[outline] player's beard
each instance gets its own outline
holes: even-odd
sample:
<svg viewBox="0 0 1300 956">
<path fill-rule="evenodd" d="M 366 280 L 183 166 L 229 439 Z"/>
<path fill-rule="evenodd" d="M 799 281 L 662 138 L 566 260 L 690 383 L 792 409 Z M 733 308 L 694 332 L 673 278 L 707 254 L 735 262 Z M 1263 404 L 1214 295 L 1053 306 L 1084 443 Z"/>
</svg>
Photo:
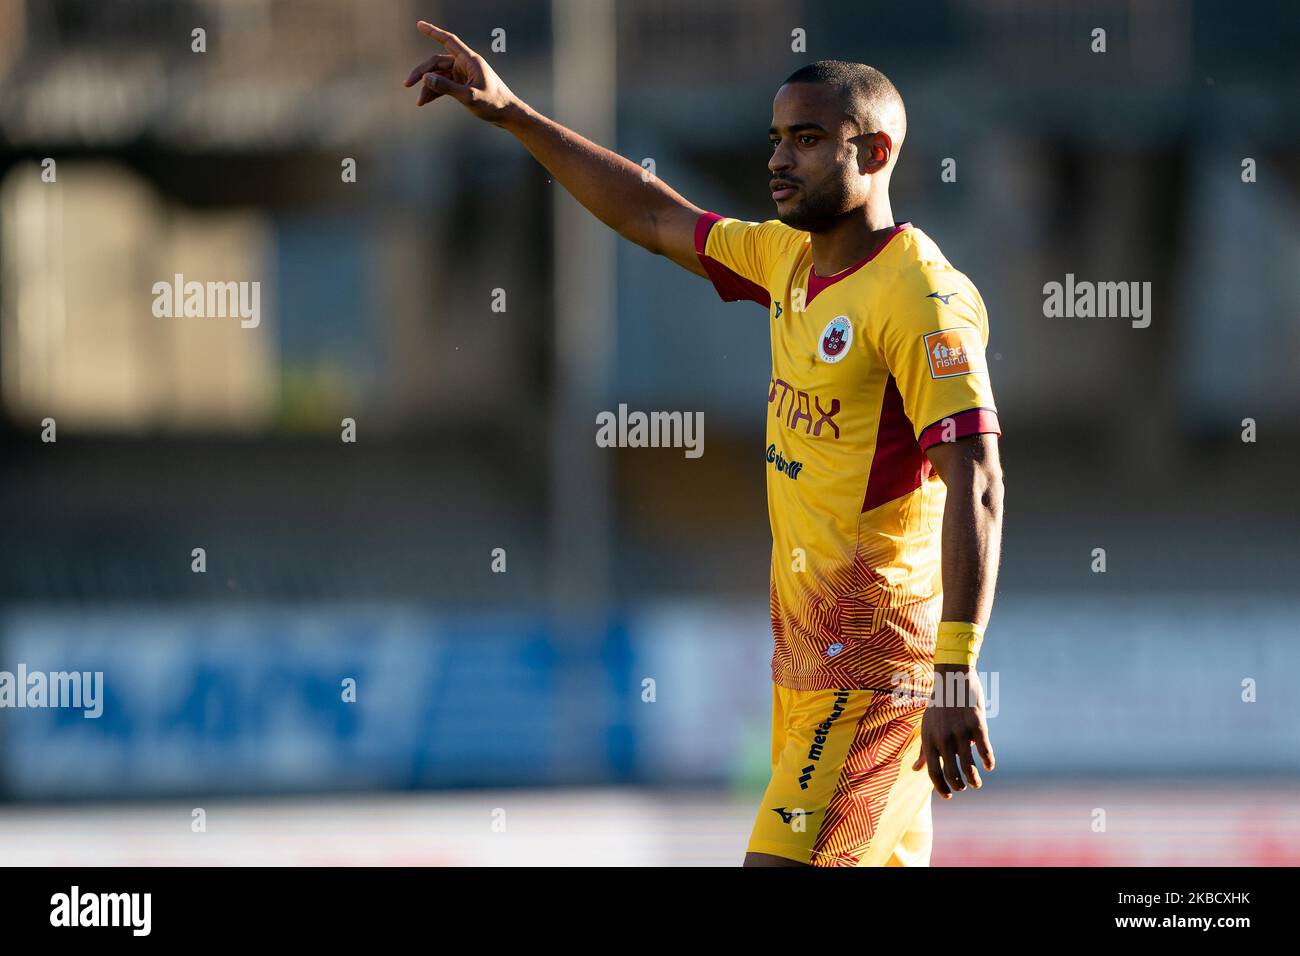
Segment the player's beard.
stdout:
<svg viewBox="0 0 1300 956">
<path fill-rule="evenodd" d="M 807 232 L 817 232 L 827 228 L 851 210 L 850 191 L 847 183 L 837 180 L 823 184 L 815 193 L 805 188 L 803 201 L 778 216 L 779 220 L 787 226 Z"/>
</svg>

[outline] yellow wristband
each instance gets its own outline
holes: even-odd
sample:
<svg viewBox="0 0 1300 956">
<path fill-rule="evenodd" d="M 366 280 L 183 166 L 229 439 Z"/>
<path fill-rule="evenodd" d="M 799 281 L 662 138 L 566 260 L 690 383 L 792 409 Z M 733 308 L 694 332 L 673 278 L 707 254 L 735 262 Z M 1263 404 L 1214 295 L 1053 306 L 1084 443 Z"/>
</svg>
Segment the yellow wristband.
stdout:
<svg viewBox="0 0 1300 956">
<path fill-rule="evenodd" d="M 985 629 L 983 626 L 968 622 L 952 622 L 946 621 L 939 624 L 934 659 L 935 664 L 953 664 L 967 666 L 974 666 L 977 660 Z"/>
</svg>

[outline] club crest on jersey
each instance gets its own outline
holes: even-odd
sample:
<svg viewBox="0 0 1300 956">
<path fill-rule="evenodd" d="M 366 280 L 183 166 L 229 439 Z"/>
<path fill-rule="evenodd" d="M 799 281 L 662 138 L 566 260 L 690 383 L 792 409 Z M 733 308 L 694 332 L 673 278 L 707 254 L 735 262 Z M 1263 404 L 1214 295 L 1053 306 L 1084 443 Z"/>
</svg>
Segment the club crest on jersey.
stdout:
<svg viewBox="0 0 1300 956">
<path fill-rule="evenodd" d="M 829 323 L 821 334 L 818 345 L 818 355 L 825 362 L 833 364 L 841 360 L 849 352 L 852 342 L 852 326 L 847 316 L 838 316 Z"/>
</svg>

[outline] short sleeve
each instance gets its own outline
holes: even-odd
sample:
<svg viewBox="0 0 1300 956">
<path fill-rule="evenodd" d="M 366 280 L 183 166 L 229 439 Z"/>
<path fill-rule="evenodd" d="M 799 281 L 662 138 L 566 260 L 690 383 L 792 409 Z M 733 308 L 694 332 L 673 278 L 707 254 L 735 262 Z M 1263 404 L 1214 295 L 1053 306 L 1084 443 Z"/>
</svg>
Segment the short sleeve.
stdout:
<svg viewBox="0 0 1300 956">
<path fill-rule="evenodd" d="M 803 241 L 805 234 L 776 220 L 756 223 L 721 217 L 712 213 L 703 213 L 697 222 L 695 233 L 695 248 L 701 262 L 723 301 L 751 300 L 770 308 L 769 280 L 772 270 L 784 254 Z"/>
<path fill-rule="evenodd" d="M 1001 434 L 985 352 L 988 338 L 987 313 L 976 288 L 965 276 L 949 267 L 917 269 L 900 279 L 891 291 L 879 333 L 881 351 L 894 378 L 919 445 L 923 451 L 939 442 L 981 433 Z"/>
</svg>

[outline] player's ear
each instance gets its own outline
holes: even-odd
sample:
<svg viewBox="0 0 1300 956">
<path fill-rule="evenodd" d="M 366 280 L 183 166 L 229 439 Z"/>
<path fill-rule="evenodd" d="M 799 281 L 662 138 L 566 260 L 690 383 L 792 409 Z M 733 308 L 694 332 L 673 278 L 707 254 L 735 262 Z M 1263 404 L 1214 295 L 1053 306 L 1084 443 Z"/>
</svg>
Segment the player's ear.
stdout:
<svg viewBox="0 0 1300 956">
<path fill-rule="evenodd" d="M 873 172 L 885 167 L 888 163 L 893 151 L 893 143 L 890 135 L 882 130 L 870 136 L 869 156 L 873 167 Z"/>
<path fill-rule="evenodd" d="M 856 138 L 858 145 L 858 162 L 860 174 L 870 174 L 878 172 L 887 166 L 892 155 L 893 145 L 891 137 L 883 131 L 864 134 Z"/>
</svg>

